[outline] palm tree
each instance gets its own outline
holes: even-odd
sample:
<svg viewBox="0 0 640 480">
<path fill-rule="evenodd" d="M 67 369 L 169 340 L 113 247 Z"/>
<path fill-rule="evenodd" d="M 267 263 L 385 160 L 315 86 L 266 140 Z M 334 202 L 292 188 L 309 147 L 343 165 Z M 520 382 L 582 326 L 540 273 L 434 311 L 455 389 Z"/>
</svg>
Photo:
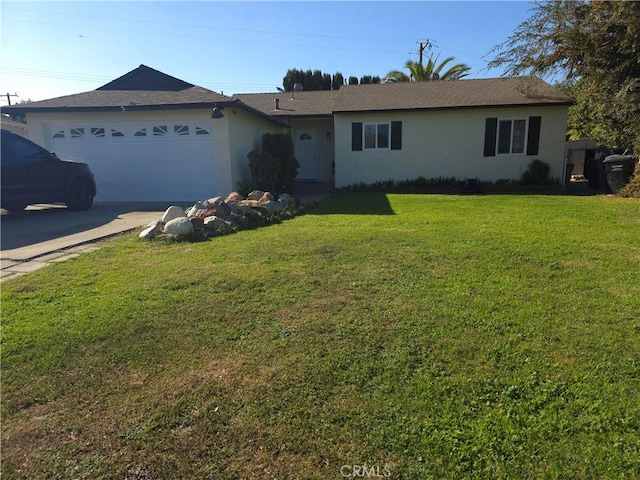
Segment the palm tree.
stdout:
<svg viewBox="0 0 640 480">
<path fill-rule="evenodd" d="M 408 82 L 413 81 L 418 82 L 436 80 L 457 80 L 469 75 L 470 67 L 462 63 L 453 65 L 443 72 L 443 70 L 448 64 L 454 60 L 454 57 L 448 57 L 439 64 L 435 63 L 438 61 L 439 55 L 434 58 L 431 54 L 426 65 L 416 62 L 410 60 L 405 63 L 405 68 L 409 70 L 410 76 L 401 71 L 396 70 L 388 73 L 383 83 L 396 82 Z"/>
</svg>

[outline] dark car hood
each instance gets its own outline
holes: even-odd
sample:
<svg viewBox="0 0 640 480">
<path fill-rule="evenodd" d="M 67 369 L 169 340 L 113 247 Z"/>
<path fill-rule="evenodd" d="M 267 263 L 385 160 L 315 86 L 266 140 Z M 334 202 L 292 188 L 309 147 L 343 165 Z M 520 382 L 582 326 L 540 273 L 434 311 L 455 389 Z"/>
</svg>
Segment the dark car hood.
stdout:
<svg viewBox="0 0 640 480">
<path fill-rule="evenodd" d="M 56 156 L 57 159 L 66 164 L 73 165 L 78 165 L 88 167 L 90 166 L 87 163 L 79 161 L 64 159 L 60 159 L 60 158 Z"/>
</svg>

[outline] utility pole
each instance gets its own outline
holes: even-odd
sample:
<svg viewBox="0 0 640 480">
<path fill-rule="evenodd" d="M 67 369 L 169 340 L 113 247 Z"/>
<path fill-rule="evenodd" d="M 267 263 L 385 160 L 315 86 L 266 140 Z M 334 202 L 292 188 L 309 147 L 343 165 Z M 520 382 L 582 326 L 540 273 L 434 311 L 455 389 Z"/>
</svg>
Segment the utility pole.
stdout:
<svg viewBox="0 0 640 480">
<path fill-rule="evenodd" d="M 10 97 L 18 97 L 18 95 L 17 93 L 13 94 L 7 93 L 4 95 L 2 95 L 7 97 L 8 105 L 11 106 L 11 102 Z"/>
<path fill-rule="evenodd" d="M 426 39 L 424 43 L 420 41 L 419 54 L 419 62 L 421 66 L 423 63 L 423 53 L 425 49 L 430 49 L 432 46 L 432 42 L 428 39 Z"/>
</svg>

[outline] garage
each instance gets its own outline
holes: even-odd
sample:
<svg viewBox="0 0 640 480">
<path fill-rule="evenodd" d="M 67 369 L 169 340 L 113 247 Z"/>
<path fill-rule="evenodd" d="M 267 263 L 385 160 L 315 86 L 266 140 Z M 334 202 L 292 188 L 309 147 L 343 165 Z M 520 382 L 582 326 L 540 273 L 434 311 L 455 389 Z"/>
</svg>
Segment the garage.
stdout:
<svg viewBox="0 0 640 480">
<path fill-rule="evenodd" d="M 179 201 L 195 201 L 210 197 L 215 191 L 213 138 L 211 122 L 156 121 L 150 122 L 116 123 L 110 124 L 97 122 L 65 124 L 49 124 L 46 128 L 49 149 L 62 158 L 87 162 L 94 173 L 98 191 L 95 201 L 165 201 L 169 199 Z"/>
<path fill-rule="evenodd" d="M 146 66 L 141 66 L 94 90 L 51 99 L 5 107 L 3 111 L 27 121 L 29 139 L 65 159 L 87 162 L 95 176 L 98 202 L 172 202 L 189 203 L 227 194 L 240 183 L 249 180 L 247 153 L 257 148 L 264 133 L 281 133 L 287 131 L 288 124 L 238 100 L 189 83 Z"/>
</svg>

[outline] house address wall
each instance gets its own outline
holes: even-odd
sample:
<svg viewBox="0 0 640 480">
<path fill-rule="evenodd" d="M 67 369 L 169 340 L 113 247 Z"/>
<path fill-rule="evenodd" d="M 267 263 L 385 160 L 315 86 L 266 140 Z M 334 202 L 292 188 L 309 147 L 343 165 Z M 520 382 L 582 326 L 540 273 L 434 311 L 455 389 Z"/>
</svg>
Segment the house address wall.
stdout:
<svg viewBox="0 0 640 480">
<path fill-rule="evenodd" d="M 474 178 L 489 181 L 504 179 L 519 179 L 532 160 L 539 159 L 551 165 L 551 176 L 562 178 L 564 169 L 564 153 L 567 113 L 567 106 L 547 106 L 543 107 L 532 107 L 448 110 L 425 112 L 342 114 L 335 114 L 336 162 L 336 187 L 342 187 L 361 182 L 370 183 L 391 179 L 400 180 L 413 179 L 421 176 L 426 178 L 455 177 L 459 179 Z M 485 157 L 483 153 L 486 117 L 495 117 L 502 119 L 521 119 L 532 116 L 542 116 L 538 155 L 513 154 Z M 378 123 L 402 120 L 402 150 L 375 150 L 351 151 L 351 122 Z"/>
</svg>

